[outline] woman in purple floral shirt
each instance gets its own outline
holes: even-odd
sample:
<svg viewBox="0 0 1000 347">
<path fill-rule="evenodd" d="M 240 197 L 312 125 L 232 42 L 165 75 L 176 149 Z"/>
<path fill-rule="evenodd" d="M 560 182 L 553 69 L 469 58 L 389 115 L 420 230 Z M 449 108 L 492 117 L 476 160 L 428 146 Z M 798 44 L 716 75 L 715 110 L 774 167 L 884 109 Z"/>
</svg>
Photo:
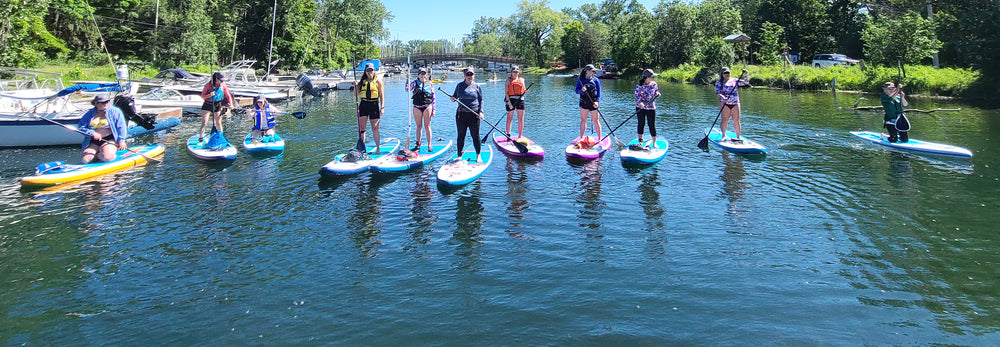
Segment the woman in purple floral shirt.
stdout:
<svg viewBox="0 0 1000 347">
<path fill-rule="evenodd" d="M 716 93 L 719 97 L 719 104 L 722 111 L 721 115 L 722 119 L 721 127 L 721 131 L 723 135 L 722 141 L 727 141 L 731 140 L 725 134 L 729 119 L 732 118 L 734 131 L 737 137 L 734 141 L 742 141 L 741 135 L 740 108 L 739 96 L 737 91 L 738 87 L 749 85 L 749 79 L 747 70 L 743 68 L 740 79 L 730 79 L 730 69 L 723 66 L 719 80 L 716 84 Z"/>
<path fill-rule="evenodd" d="M 643 133 L 645 124 L 648 123 L 650 134 L 652 139 L 651 148 L 657 148 L 656 143 L 655 114 L 656 107 L 654 99 L 660 95 L 657 84 L 653 78 L 654 74 L 653 70 L 649 69 L 645 69 L 642 73 L 642 77 L 637 85 L 635 89 L 636 107 L 636 113 L 638 117 L 638 124 L 637 131 L 639 144 L 642 145 L 643 141 Z"/>
</svg>

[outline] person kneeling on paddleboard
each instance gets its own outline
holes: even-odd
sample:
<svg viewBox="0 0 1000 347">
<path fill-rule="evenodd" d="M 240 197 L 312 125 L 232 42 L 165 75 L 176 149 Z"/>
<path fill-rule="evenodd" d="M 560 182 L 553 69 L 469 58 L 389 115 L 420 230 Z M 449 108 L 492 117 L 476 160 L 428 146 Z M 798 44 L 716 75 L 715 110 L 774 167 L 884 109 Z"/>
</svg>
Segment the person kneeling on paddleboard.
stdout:
<svg viewBox="0 0 1000 347">
<path fill-rule="evenodd" d="M 125 137 L 127 136 L 126 119 L 121 110 L 111 105 L 109 96 L 100 93 L 92 101 L 94 108 L 85 113 L 81 118 L 76 128 L 90 136 L 85 137 L 82 144 L 83 150 L 82 162 L 86 164 L 96 159 L 105 162 L 115 160 L 117 151 L 126 149 Z"/>
<path fill-rule="evenodd" d="M 262 95 L 257 95 L 254 100 L 254 108 L 250 110 L 253 114 L 254 124 L 252 130 L 252 143 L 257 143 L 262 142 L 264 137 L 269 137 L 275 134 L 274 126 L 276 125 L 274 115 L 278 110 L 269 103 Z"/>
<path fill-rule="evenodd" d="M 905 98 L 905 94 L 902 90 L 902 84 L 898 88 L 891 82 L 886 82 L 883 86 L 883 94 L 879 97 L 884 110 L 884 126 L 890 135 L 888 141 L 891 143 L 902 142 L 908 142 L 908 138 L 909 122 L 905 120 L 903 113 L 903 107 L 908 106 L 908 102 Z"/>
</svg>

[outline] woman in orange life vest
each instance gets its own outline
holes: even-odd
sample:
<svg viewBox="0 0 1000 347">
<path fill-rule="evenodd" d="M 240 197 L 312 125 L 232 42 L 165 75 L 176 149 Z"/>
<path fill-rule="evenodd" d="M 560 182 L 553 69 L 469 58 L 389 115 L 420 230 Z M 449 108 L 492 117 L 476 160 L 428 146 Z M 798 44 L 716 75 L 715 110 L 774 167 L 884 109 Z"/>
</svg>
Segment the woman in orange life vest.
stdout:
<svg viewBox="0 0 1000 347">
<path fill-rule="evenodd" d="M 363 143 L 366 139 L 366 131 L 367 123 L 370 121 L 372 128 L 376 149 L 376 153 L 380 153 L 380 135 L 379 130 L 380 118 L 384 111 L 385 99 L 383 81 L 376 76 L 373 63 L 367 63 L 365 66 L 365 71 L 360 80 L 355 82 L 354 95 L 361 98 L 358 108 L 358 126 L 359 138 Z"/>
<path fill-rule="evenodd" d="M 506 81 L 506 91 L 504 100 L 507 112 L 506 127 L 506 133 L 511 135 L 511 127 L 514 113 L 517 113 L 518 130 L 517 135 L 517 139 L 523 135 L 525 111 L 524 106 L 523 96 L 526 92 L 525 81 L 520 75 L 520 71 L 519 67 L 513 67 L 509 77 Z"/>
<path fill-rule="evenodd" d="M 430 124 L 435 111 L 434 84 L 428 79 L 428 73 L 426 68 L 422 67 L 418 69 L 418 77 L 405 87 L 405 91 L 413 91 L 412 95 L 413 105 L 413 117 L 416 124 L 416 144 L 411 150 L 418 153 L 421 143 L 421 129 L 423 129 L 425 134 L 427 149 L 428 153 L 432 152 L 431 136 L 432 136 Z"/>
</svg>

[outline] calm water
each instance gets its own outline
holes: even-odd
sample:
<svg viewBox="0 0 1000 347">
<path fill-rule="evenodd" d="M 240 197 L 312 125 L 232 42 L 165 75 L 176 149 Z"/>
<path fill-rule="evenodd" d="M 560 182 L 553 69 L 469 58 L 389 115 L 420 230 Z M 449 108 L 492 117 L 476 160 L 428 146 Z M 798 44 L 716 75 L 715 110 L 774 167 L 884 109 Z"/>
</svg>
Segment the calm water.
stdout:
<svg viewBox="0 0 1000 347">
<path fill-rule="evenodd" d="M 187 155 L 183 142 L 198 129 L 194 117 L 165 135 L 136 139 L 140 143 L 161 142 L 168 146 L 163 163 L 53 190 L 22 192 L 16 178 L 30 174 L 39 162 L 78 159 L 77 148 L 0 150 L 0 341 L 9 344 L 329 344 L 620 344 L 996 344 L 1000 339 L 1000 240 L 997 236 L 1000 157 L 992 141 L 1000 136 L 1000 113 L 959 104 L 916 99 L 912 108 L 962 107 L 962 112 L 911 115 L 914 138 L 966 146 L 976 154 L 971 161 L 939 159 L 892 152 L 853 139 L 848 130 L 877 130 L 881 114 L 846 110 L 859 95 L 756 90 L 743 92 L 745 135 L 769 147 L 767 158 L 744 157 L 695 146 L 718 111 L 711 88 L 663 83 L 657 121 L 660 136 L 670 141 L 670 153 L 660 164 L 644 168 L 623 168 L 615 152 L 584 166 L 568 164 L 562 150 L 579 129 L 572 78 L 539 77 L 528 97 L 528 135 L 547 149 L 544 161 L 524 162 L 498 157 L 481 179 L 458 190 L 438 189 L 434 175 L 443 160 L 404 175 L 319 180 L 318 169 L 356 141 L 353 97 L 345 92 L 283 108 L 308 111 L 307 119 L 280 118 L 278 131 L 289 142 L 284 155 L 260 158 L 242 153 L 232 165 L 206 165 Z M 632 81 L 605 82 L 604 114 L 614 126 L 632 112 Z M 382 134 L 405 139 L 407 119 L 400 79 L 388 81 L 390 102 Z M 454 138 L 453 103 L 440 103 L 434 137 Z M 501 84 L 486 83 L 488 120 L 501 113 Z M 232 116 L 227 121 L 229 139 L 236 142 L 250 128 L 250 117 Z M 634 118 L 618 132 L 623 142 L 635 137 Z M 865 105 L 877 105 L 877 96 L 866 96 Z"/>
</svg>

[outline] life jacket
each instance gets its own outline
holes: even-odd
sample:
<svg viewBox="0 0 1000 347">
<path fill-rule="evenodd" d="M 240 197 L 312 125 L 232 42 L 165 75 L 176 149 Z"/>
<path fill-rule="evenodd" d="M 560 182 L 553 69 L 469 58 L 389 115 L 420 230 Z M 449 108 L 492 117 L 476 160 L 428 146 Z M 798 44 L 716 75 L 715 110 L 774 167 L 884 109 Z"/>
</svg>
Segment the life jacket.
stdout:
<svg viewBox="0 0 1000 347">
<path fill-rule="evenodd" d="M 588 101 L 586 102 L 596 101 L 597 96 L 596 83 L 591 78 L 586 80 L 581 80 L 583 87 L 586 87 L 587 90 L 584 92 L 587 96 L 581 94 L 580 97 L 582 101 Z M 586 97 L 589 96 L 589 98 Z"/>
<path fill-rule="evenodd" d="M 370 100 L 374 100 L 379 98 L 378 81 L 377 76 L 371 80 L 367 80 L 359 83 L 359 95 L 361 95 L 363 99 Z"/>
<path fill-rule="evenodd" d="M 225 94 L 220 85 L 219 87 L 215 87 L 213 91 L 213 95 L 211 96 L 210 101 L 215 102 L 219 102 L 223 100 L 225 96 Z"/>
<path fill-rule="evenodd" d="M 419 80 L 415 80 L 412 99 L 414 105 L 420 106 L 429 104 L 431 98 L 432 92 L 427 84 L 422 82 Z"/>
<path fill-rule="evenodd" d="M 253 129 L 256 130 L 263 130 L 273 128 L 275 125 L 275 121 L 274 116 L 269 107 L 265 106 L 264 109 L 255 108 L 254 124 Z"/>
<path fill-rule="evenodd" d="M 506 94 L 510 97 L 516 99 L 521 97 L 526 91 L 525 85 L 521 79 L 514 79 L 508 84 L 506 90 Z"/>
</svg>

